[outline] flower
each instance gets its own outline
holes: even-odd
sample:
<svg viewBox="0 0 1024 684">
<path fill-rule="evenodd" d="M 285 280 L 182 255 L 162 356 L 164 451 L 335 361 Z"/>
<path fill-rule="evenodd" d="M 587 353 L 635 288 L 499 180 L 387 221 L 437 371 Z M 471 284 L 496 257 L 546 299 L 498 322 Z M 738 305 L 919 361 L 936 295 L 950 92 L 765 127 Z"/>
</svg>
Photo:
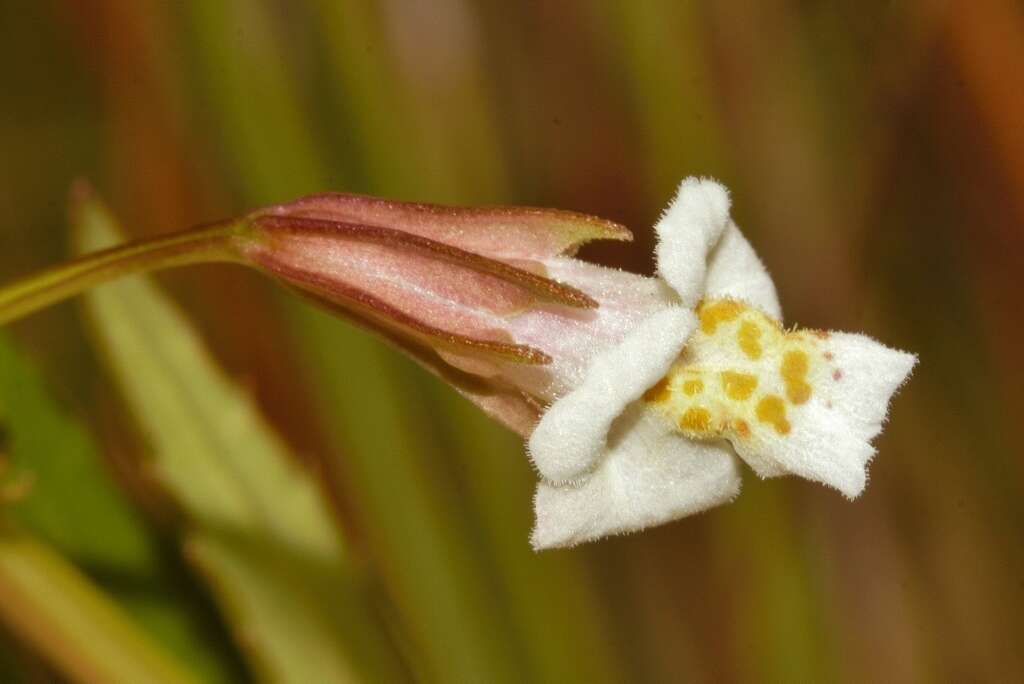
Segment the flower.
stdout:
<svg viewBox="0 0 1024 684">
<path fill-rule="evenodd" d="M 528 438 L 528 452 L 541 477 L 535 500 L 536 525 L 531 539 L 536 549 L 565 546 L 667 522 L 731 500 L 740 490 L 742 460 L 763 478 L 793 474 L 834 487 L 851 499 L 863 490 L 874 437 L 880 432 L 891 396 L 908 376 L 917 359 L 857 334 L 783 329 L 776 291 L 766 270 L 729 215 L 729 194 L 715 181 L 687 178 L 657 225 L 657 278 L 649 278 L 589 264 L 571 256 L 579 245 L 590 239 L 630 239 L 630 233 L 617 224 L 565 211 L 509 208 L 464 209 L 392 202 L 351 195 L 320 195 L 255 213 L 250 219 L 259 237 L 245 247 L 246 258 L 327 306 L 339 308 L 389 338 L 498 419 Z"/>
</svg>

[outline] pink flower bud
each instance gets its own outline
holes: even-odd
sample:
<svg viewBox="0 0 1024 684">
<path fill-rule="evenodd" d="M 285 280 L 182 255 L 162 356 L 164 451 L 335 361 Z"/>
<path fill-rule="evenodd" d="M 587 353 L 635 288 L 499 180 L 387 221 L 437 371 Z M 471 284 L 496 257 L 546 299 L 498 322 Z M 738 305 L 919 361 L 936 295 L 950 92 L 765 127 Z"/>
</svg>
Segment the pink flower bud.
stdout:
<svg viewBox="0 0 1024 684">
<path fill-rule="evenodd" d="M 568 211 L 511 207 L 461 208 L 391 201 L 349 194 L 327 194 L 308 197 L 254 213 L 249 218 L 258 238 L 245 244 L 245 257 L 315 300 L 380 333 L 455 386 L 494 417 L 526 436 L 538 419 L 540 409 L 578 381 L 596 348 L 616 341 L 637 321 L 661 303 L 654 280 L 591 265 L 570 257 L 581 244 L 594 239 L 632 240 L 631 232 L 616 223 Z"/>
</svg>

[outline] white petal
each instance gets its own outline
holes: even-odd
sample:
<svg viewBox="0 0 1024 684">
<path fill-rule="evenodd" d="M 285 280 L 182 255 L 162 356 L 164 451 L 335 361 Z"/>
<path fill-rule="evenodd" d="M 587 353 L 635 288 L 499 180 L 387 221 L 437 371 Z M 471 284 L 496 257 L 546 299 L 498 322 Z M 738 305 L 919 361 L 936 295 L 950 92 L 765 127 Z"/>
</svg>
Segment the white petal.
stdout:
<svg viewBox="0 0 1024 684">
<path fill-rule="evenodd" d="M 579 478 L 594 468 L 606 446 L 609 427 L 627 405 L 636 400 L 666 373 L 697 324 L 695 313 L 686 309 L 671 307 L 662 310 L 641 321 L 621 343 L 605 350 L 595 356 L 581 384 L 552 405 L 544 415 L 531 436 L 528 445 L 531 457 L 542 476 L 551 482 L 564 482 Z"/>
<path fill-rule="evenodd" d="M 581 383 L 594 356 L 603 349 L 619 343 L 643 320 L 656 311 L 671 305 L 676 301 L 674 293 L 660 280 L 600 266 L 565 257 L 555 257 L 542 262 L 548 277 L 582 290 L 600 303 L 598 309 L 573 309 L 558 305 L 539 305 L 501 322 L 501 326 L 510 332 L 514 341 L 541 349 L 552 357 L 552 363 L 544 366 L 531 366 L 513 363 L 503 366 L 502 373 L 518 387 L 549 402 L 563 395 Z"/>
<path fill-rule="evenodd" d="M 780 470 L 834 487 L 852 500 L 863 491 L 867 479 L 866 466 L 875 452 L 869 441 L 880 433 L 892 395 L 906 380 L 916 362 L 914 355 L 888 348 L 863 335 L 832 332 L 822 346 L 832 359 L 825 379 L 814 382 L 814 394 L 808 402 L 794 409 L 790 419 L 793 428 L 789 434 L 769 440 L 757 448 L 758 457 L 747 459 L 741 444 L 737 444 L 738 453 L 762 476 L 777 475 Z"/>
<path fill-rule="evenodd" d="M 728 224 L 730 203 L 728 193 L 724 187 L 715 181 L 690 177 L 683 181 L 676 196 L 655 227 L 659 241 L 656 250 L 656 254 L 659 274 L 676 290 L 684 306 L 693 308 L 704 295 L 707 260 L 707 255 L 718 242 Z"/>
<path fill-rule="evenodd" d="M 704 296 L 708 298 L 729 298 L 741 300 L 758 308 L 776 320 L 782 320 L 781 308 L 772 279 L 753 249 L 734 222 L 730 220 L 728 226 L 718 243 L 709 255 Z"/>
<path fill-rule="evenodd" d="M 535 549 L 570 546 L 611 534 L 634 531 L 690 515 L 731 500 L 738 494 L 741 483 L 738 460 L 724 442 L 696 442 L 683 437 L 661 416 L 654 414 L 641 402 L 635 402 L 615 423 L 609 436 L 609 444 L 598 469 L 581 485 L 556 486 L 543 482 L 538 485 L 535 501 L 536 524 L 531 539 Z"/>
</svg>

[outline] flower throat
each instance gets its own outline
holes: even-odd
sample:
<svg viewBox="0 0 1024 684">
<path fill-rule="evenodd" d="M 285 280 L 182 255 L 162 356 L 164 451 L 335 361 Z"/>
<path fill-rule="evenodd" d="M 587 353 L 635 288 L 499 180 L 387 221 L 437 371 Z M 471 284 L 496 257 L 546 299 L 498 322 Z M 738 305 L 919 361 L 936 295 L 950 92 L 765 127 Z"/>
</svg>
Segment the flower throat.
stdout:
<svg viewBox="0 0 1024 684">
<path fill-rule="evenodd" d="M 815 330 L 784 331 L 779 323 L 755 308 L 731 299 L 703 300 L 698 307 L 699 327 L 668 374 L 644 395 L 644 399 L 675 424 L 684 435 L 698 439 L 725 438 L 737 445 L 754 446 L 765 441 L 784 438 L 791 432 L 793 415 L 814 396 L 817 390 L 842 379 L 842 371 L 832 366 L 833 354 L 821 348 L 829 333 Z"/>
</svg>

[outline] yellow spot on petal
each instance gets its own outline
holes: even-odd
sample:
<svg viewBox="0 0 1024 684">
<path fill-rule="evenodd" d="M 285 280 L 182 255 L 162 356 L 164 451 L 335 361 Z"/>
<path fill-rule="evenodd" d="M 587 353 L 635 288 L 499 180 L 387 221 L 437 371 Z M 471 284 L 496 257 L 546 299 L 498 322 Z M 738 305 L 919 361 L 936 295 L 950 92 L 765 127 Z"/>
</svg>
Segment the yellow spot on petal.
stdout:
<svg viewBox="0 0 1024 684">
<path fill-rule="evenodd" d="M 709 303 L 703 303 L 697 308 L 702 331 L 708 335 L 714 334 L 719 324 L 731 321 L 738 317 L 747 307 L 740 303 L 730 300 L 722 300 Z"/>
<path fill-rule="evenodd" d="M 756 415 L 759 421 L 773 425 L 776 431 L 780 434 L 784 435 L 790 432 L 791 426 L 786 417 L 786 412 L 785 405 L 781 397 L 774 395 L 767 395 L 758 402 L 756 409 Z"/>
<path fill-rule="evenodd" d="M 725 395 L 733 400 L 744 401 L 750 397 L 758 385 L 758 380 L 756 376 L 750 374 L 731 371 L 724 371 L 720 374 Z"/>
<path fill-rule="evenodd" d="M 812 382 L 825 381 L 831 387 L 846 380 L 831 347 L 828 334 L 818 331 L 783 329 L 781 323 L 754 307 L 729 299 L 707 299 L 696 308 L 702 333 L 693 336 L 668 374 L 668 383 L 660 383 L 645 395 L 653 409 L 684 435 L 695 440 L 725 438 L 750 449 L 763 448 L 768 441 L 793 433 L 797 426 L 794 417 L 816 394 Z"/>
<path fill-rule="evenodd" d="M 679 420 L 679 425 L 681 429 L 694 433 L 703 434 L 707 433 L 710 427 L 711 417 L 709 411 L 701 407 L 691 407 L 685 411 Z"/>
<path fill-rule="evenodd" d="M 646 391 L 643 395 L 643 399 L 648 402 L 655 403 L 661 403 L 667 401 L 671 396 L 671 391 L 669 387 L 669 378 L 667 375 Z"/>
<path fill-rule="evenodd" d="M 780 371 L 781 375 L 786 387 L 786 393 L 789 400 L 795 404 L 802 404 L 810 398 L 812 392 L 811 387 L 806 381 L 809 364 L 807 354 L 802 351 L 790 351 L 784 355 Z"/>
<path fill-rule="evenodd" d="M 740 326 L 737 336 L 739 345 L 741 349 L 747 357 L 753 360 L 757 360 L 761 358 L 763 350 L 760 341 L 762 330 L 754 323 L 750 321 L 744 321 Z"/>
</svg>

